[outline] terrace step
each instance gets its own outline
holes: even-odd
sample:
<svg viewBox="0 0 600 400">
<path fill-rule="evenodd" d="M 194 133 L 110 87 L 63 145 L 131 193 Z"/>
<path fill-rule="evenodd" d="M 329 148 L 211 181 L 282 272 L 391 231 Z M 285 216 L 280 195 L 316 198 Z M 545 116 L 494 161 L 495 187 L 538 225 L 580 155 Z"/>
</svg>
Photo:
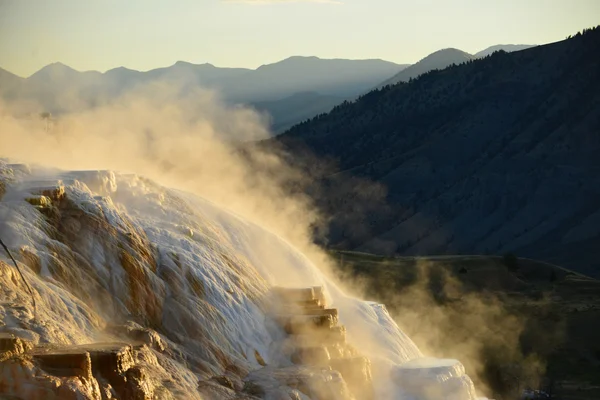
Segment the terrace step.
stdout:
<svg viewBox="0 0 600 400">
<path fill-rule="evenodd" d="M 374 393 L 371 374 L 371 364 L 369 359 L 361 356 L 355 348 L 346 342 L 346 328 L 339 325 L 339 314 L 337 308 L 326 308 L 326 296 L 322 287 L 297 288 L 284 288 L 278 287 L 273 289 L 273 293 L 278 299 L 273 311 L 273 318 L 283 329 L 288 336 L 278 345 L 285 356 L 289 356 L 291 361 L 296 365 L 317 368 L 331 368 L 339 373 L 356 399 L 365 400 L 374 399 Z"/>
<path fill-rule="evenodd" d="M 336 326 L 337 322 L 337 318 L 334 319 L 331 315 L 327 314 L 323 315 L 301 315 L 281 316 L 276 319 L 288 334 L 298 334 L 307 333 L 316 330 L 330 330 Z"/>
<path fill-rule="evenodd" d="M 32 354 L 34 361 L 45 371 L 49 374 L 60 377 L 79 376 L 88 379 L 92 378 L 92 371 L 90 354 L 79 349 L 66 349 L 61 349 L 36 351 Z"/>
<path fill-rule="evenodd" d="M 118 390 L 126 383 L 125 373 L 135 365 L 132 345 L 123 343 L 96 343 L 53 348 L 51 347 L 38 347 L 32 352 L 32 356 L 42 369 L 52 375 L 59 376 L 80 376 L 88 378 L 92 376 L 101 376 Z"/>
</svg>

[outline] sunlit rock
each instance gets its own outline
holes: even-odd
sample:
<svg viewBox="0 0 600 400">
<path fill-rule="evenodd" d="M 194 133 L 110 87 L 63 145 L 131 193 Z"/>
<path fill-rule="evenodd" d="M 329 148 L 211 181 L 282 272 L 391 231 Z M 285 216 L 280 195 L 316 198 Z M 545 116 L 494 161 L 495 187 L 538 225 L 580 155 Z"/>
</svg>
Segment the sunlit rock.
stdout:
<svg viewBox="0 0 600 400">
<path fill-rule="evenodd" d="M 142 326 L 132 321 L 130 321 L 126 324 L 121 325 L 111 324 L 107 326 L 106 331 L 121 337 L 126 338 L 134 345 L 145 344 L 159 352 L 163 352 L 168 348 L 166 343 L 157 332 L 151 329 L 142 327 Z"/>
<path fill-rule="evenodd" d="M 0 333 L 0 362 L 4 361 L 22 354 L 33 347 L 32 343 L 22 338 L 18 337 L 11 333 Z"/>
<path fill-rule="evenodd" d="M 21 266 L 23 279 L 5 255 L 0 253 L 0 332 L 7 334 L 0 369 L 0 386 L 7 394 L 25 399 L 117 399 L 121 398 L 160 399 L 336 399 L 345 400 L 374 398 L 393 398 L 410 393 L 474 400 L 474 393 L 464 372 L 442 372 L 428 366 L 427 378 L 414 378 L 408 363 L 421 357 L 419 350 L 394 322 L 383 306 L 350 297 L 312 263 L 281 238 L 194 195 L 166 188 L 139 176 L 100 171 L 52 171 L 0 163 L 0 182 L 6 183 L 4 196 L 0 198 L 0 234 Z"/>
<path fill-rule="evenodd" d="M 117 191 L 118 188 L 115 174 L 111 171 L 74 171 L 64 174 L 65 178 L 69 178 L 83 182 L 92 192 L 102 196 L 109 196 Z"/>
</svg>

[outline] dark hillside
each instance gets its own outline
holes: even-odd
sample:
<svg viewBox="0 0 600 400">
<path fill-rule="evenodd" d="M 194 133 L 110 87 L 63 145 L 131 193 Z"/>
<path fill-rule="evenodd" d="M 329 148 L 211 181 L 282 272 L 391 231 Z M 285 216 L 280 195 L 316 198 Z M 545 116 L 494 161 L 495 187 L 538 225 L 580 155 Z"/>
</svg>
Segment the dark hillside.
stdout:
<svg viewBox="0 0 600 400">
<path fill-rule="evenodd" d="M 570 39 L 513 53 L 497 52 L 488 57 L 438 71 L 431 71 L 408 83 L 401 83 L 368 93 L 355 102 L 347 102 L 320 116 L 294 127 L 276 140 L 299 158 L 305 147 L 319 158 L 337 161 L 338 168 L 320 181 L 328 190 L 316 199 L 327 214 L 334 215 L 329 227 L 328 242 L 333 247 L 406 255 L 431 254 L 502 254 L 510 251 L 522 256 L 536 258 L 596 276 L 600 275 L 600 121 L 600 28 L 587 30 Z M 345 187 L 348 177 L 367 179 L 387 187 L 386 207 L 374 207 L 369 193 L 358 194 Z"/>
</svg>

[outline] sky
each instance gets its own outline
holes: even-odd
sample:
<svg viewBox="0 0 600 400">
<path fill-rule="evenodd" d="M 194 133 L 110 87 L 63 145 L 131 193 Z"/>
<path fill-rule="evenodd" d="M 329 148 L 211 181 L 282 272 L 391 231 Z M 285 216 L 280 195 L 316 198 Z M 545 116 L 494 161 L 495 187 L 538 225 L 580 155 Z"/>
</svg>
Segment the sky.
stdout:
<svg viewBox="0 0 600 400">
<path fill-rule="evenodd" d="M 413 63 L 439 49 L 453 47 L 473 53 L 495 44 L 542 44 L 557 41 L 584 28 L 600 24 L 600 0 L 250 0 L 36 0 L 0 0 L 0 67 L 25 78 L 49 63 L 61 62 L 79 70 L 106 70 L 120 66 L 138 70 L 146 70 L 171 65 L 179 60 L 195 63 L 210 63 L 220 67 L 242 67 L 253 68 L 297 55 L 328 58 L 367 59 L 378 58 L 400 63 Z"/>
</svg>

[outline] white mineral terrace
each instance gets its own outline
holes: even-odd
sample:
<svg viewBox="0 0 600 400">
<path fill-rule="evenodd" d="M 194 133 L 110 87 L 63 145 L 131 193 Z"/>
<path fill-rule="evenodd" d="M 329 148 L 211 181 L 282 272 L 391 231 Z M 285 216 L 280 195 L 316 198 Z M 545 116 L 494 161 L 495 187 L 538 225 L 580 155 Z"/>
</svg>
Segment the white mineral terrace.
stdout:
<svg viewBox="0 0 600 400">
<path fill-rule="evenodd" d="M 26 400 L 70 398 L 87 399 L 134 398 L 163 399 L 320 399 L 315 387 L 328 386 L 327 399 L 361 400 L 344 370 L 308 363 L 316 360 L 335 367 L 333 348 L 343 357 L 365 360 L 365 381 L 372 382 L 375 399 L 475 399 L 473 384 L 458 361 L 425 358 L 409 337 L 402 332 L 382 305 L 350 297 L 298 251 L 275 235 L 199 197 L 165 188 L 139 176 L 102 171 L 56 171 L 0 162 L 0 235 L 19 262 L 25 278 L 33 288 L 36 307 L 35 313 L 31 296 L 6 254 L 0 253 L 0 392 Z M 297 319 L 281 321 L 274 317 L 271 291 L 275 287 L 322 288 L 322 297 L 310 297 L 296 314 L 319 314 L 318 323 L 344 336 L 323 354 L 304 349 L 291 355 L 282 350 L 294 336 Z M 305 359 L 309 365 L 298 365 L 297 359 Z"/>
</svg>

